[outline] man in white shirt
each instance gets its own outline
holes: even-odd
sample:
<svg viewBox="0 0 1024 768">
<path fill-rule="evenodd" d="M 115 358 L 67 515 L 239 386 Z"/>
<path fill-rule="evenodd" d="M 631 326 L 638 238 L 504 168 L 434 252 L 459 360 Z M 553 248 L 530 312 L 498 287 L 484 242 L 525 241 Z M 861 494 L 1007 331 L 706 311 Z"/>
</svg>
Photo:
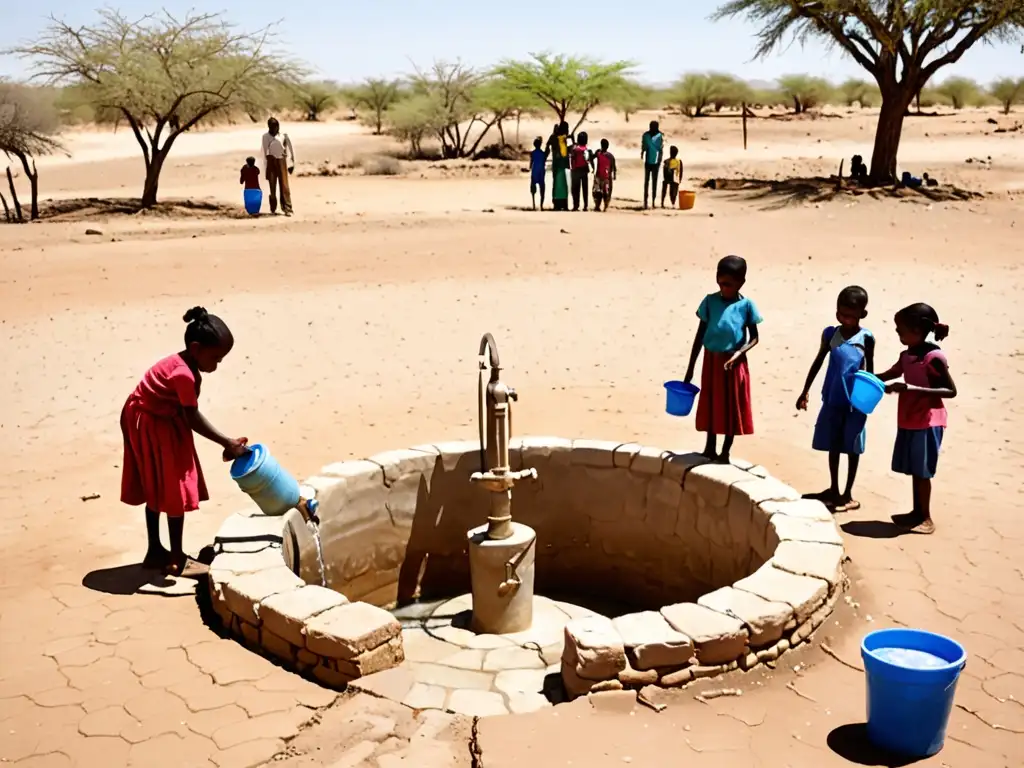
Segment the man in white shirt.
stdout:
<svg viewBox="0 0 1024 768">
<path fill-rule="evenodd" d="M 276 213 L 279 189 L 282 212 L 287 216 L 291 216 L 292 208 L 290 192 L 289 175 L 294 171 L 295 157 L 293 146 L 287 134 L 281 134 L 278 120 L 272 116 L 268 121 L 268 132 L 262 136 L 262 152 L 265 164 L 266 177 L 269 184 L 269 201 L 271 213 Z"/>
</svg>

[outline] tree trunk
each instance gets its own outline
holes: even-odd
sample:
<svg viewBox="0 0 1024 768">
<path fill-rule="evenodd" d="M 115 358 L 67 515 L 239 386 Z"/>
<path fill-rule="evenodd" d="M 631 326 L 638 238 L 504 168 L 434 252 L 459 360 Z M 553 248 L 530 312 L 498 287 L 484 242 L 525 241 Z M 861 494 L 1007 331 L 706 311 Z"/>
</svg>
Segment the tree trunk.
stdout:
<svg viewBox="0 0 1024 768">
<path fill-rule="evenodd" d="M 9 187 L 12 197 L 12 201 L 15 211 L 15 221 L 22 224 L 24 220 L 21 207 L 13 179 L 13 176 L 9 165 L 6 170 L 6 174 L 8 181 Z"/>
<path fill-rule="evenodd" d="M 9 207 L 5 197 L 0 192 L 0 203 L 2 203 L 3 208 L 6 222 L 11 222 L 11 216 Z"/>
<path fill-rule="evenodd" d="M 794 112 L 797 114 L 801 113 L 802 109 L 800 100 L 797 96 L 793 96 L 794 108 Z"/>
<path fill-rule="evenodd" d="M 21 163 L 25 174 L 30 183 L 30 220 L 34 221 L 39 218 L 38 199 L 38 172 L 34 159 L 30 164 L 28 155 L 19 151 L 15 151 L 14 153 Z"/>
<path fill-rule="evenodd" d="M 157 198 L 160 176 L 167 154 L 168 149 L 165 144 L 165 148 L 160 150 L 153 149 L 151 159 L 146 168 L 146 177 L 141 202 L 142 208 L 152 208 L 157 202 Z"/>
<path fill-rule="evenodd" d="M 895 90 L 882 93 L 882 102 L 876 130 L 869 174 L 869 182 L 875 185 L 894 183 L 897 177 L 897 155 L 906 111 L 914 95 L 913 90 L 898 85 Z"/>
</svg>

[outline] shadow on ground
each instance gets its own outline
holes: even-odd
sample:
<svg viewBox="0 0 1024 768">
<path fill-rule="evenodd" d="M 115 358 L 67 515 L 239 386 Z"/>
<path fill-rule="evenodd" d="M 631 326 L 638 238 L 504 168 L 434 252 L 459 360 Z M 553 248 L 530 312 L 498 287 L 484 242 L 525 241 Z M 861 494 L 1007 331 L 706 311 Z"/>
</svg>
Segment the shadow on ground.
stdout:
<svg viewBox="0 0 1024 768">
<path fill-rule="evenodd" d="M 236 219 L 249 217 L 241 206 L 208 201 L 180 200 L 167 200 L 160 202 L 151 208 L 142 208 L 139 198 L 75 198 L 73 199 L 49 200 L 40 202 L 40 221 L 78 221 L 110 216 L 125 215 L 167 218 L 229 218 Z"/>
<path fill-rule="evenodd" d="M 114 595 L 150 594 L 165 597 L 183 596 L 182 592 L 170 591 L 178 582 L 157 570 L 145 568 L 139 563 L 92 571 L 83 578 L 82 585 L 91 590 Z"/>
<path fill-rule="evenodd" d="M 835 754 L 854 764 L 864 766 L 877 766 L 887 768 L 901 768 L 918 762 L 918 758 L 911 758 L 895 755 L 875 747 L 870 741 L 867 735 L 867 727 L 865 723 L 851 723 L 834 728 L 827 736 L 827 744 Z"/>
<path fill-rule="evenodd" d="M 862 538 L 883 539 L 890 539 L 899 537 L 908 533 L 891 522 L 874 520 L 847 521 L 839 526 L 844 533 Z"/>
<path fill-rule="evenodd" d="M 711 191 L 724 192 L 723 198 L 734 202 L 761 203 L 764 210 L 776 210 L 811 203 L 821 203 L 837 201 L 852 201 L 862 197 L 877 199 L 892 199 L 920 204 L 970 201 L 984 198 L 983 194 L 951 186 L 919 187 L 915 188 L 899 186 L 865 188 L 839 180 L 836 176 L 826 177 L 819 176 L 770 180 L 751 178 L 726 179 L 722 178 L 710 179 L 702 187 Z"/>
</svg>

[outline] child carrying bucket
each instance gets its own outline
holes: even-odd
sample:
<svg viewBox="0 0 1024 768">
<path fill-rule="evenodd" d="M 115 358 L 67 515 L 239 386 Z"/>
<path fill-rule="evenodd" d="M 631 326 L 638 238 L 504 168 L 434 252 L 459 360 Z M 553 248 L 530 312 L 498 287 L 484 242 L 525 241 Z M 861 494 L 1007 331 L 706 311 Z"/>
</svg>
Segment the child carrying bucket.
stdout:
<svg viewBox="0 0 1024 768">
<path fill-rule="evenodd" d="M 930 510 L 932 479 L 936 475 L 938 457 L 948 419 L 944 399 L 957 397 L 957 388 L 950 374 L 946 356 L 937 345 L 928 341 L 929 334 L 940 342 L 948 335 L 949 327 L 941 323 L 935 310 L 927 304 L 919 303 L 904 308 L 895 315 L 896 330 L 900 340 L 907 348 L 893 367 L 878 376 L 882 381 L 891 382 L 886 388 L 886 393 L 899 393 L 897 431 L 892 460 L 892 471 L 912 476 L 913 508 L 910 513 L 894 515 L 893 522 L 904 530 L 930 535 L 935 529 Z"/>
<path fill-rule="evenodd" d="M 148 370 L 123 407 L 120 420 L 124 443 L 124 456 L 121 487 L 121 502 L 132 506 L 145 505 L 148 547 L 142 567 L 163 569 L 169 575 L 195 576 L 205 569 L 184 553 L 182 540 L 184 513 L 199 509 L 199 503 L 209 498 L 193 439 L 194 432 L 222 446 L 224 461 L 231 461 L 247 452 L 247 438 L 228 438 L 213 427 L 199 410 L 198 403 L 203 373 L 212 373 L 233 347 L 233 336 L 224 322 L 201 307 L 194 307 L 185 314 L 185 349 L 158 362 Z M 159 513 L 166 514 L 171 550 L 165 550 L 160 542 Z"/>
<path fill-rule="evenodd" d="M 730 453 L 735 435 L 753 435 L 753 425 L 750 388 L 750 378 L 746 355 L 759 341 L 757 325 L 763 320 L 752 300 L 739 293 L 746 281 L 747 265 L 743 258 L 734 255 L 720 259 L 715 275 L 720 290 L 705 297 L 697 310 L 699 321 L 685 378 L 686 383 L 691 383 L 699 351 L 703 348 L 702 377 L 696 417 L 696 428 L 708 434 L 703 456 L 724 464 L 730 462 Z M 716 435 L 724 436 L 721 453 L 716 450 Z"/>
<path fill-rule="evenodd" d="M 811 366 L 802 391 L 796 402 L 797 410 L 807 410 L 810 389 L 827 356 L 828 365 L 822 390 L 822 405 L 814 429 L 812 444 L 814 450 L 828 452 L 831 484 L 827 490 L 808 496 L 823 502 L 837 512 L 851 511 L 860 508 L 860 503 L 853 499 L 853 488 L 859 465 L 859 458 L 864 453 L 866 441 L 866 416 L 851 405 L 850 396 L 855 372 L 863 370 L 873 374 L 875 340 L 871 332 L 861 326 L 861 322 L 867 315 L 868 293 L 858 285 L 842 289 L 837 299 L 836 318 L 840 325 L 826 328 L 821 337 L 818 352 Z M 839 459 L 845 454 L 848 460 L 847 482 L 843 493 L 839 491 Z"/>
</svg>

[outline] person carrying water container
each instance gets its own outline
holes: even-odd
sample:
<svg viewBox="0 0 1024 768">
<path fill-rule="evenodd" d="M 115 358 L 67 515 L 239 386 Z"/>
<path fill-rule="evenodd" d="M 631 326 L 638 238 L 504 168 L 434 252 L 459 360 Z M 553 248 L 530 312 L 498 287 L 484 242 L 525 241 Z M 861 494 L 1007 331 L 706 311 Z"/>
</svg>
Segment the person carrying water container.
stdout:
<svg viewBox="0 0 1024 768">
<path fill-rule="evenodd" d="M 927 340 L 930 334 L 939 342 L 949 334 L 948 326 L 940 322 L 936 311 L 928 304 L 918 303 L 904 308 L 895 315 L 896 330 L 901 342 L 907 347 L 893 367 L 878 376 L 887 383 L 886 393 L 899 393 L 896 439 L 891 467 L 894 472 L 911 475 L 913 483 L 913 509 L 910 513 L 893 515 L 893 522 L 902 529 L 921 534 L 932 534 L 935 529 L 930 510 L 932 479 L 936 475 L 938 457 L 947 423 L 947 411 L 943 399 L 957 397 L 957 389 L 949 371 L 948 360 L 940 348 Z"/>
<path fill-rule="evenodd" d="M 241 168 L 239 184 L 242 184 L 244 189 L 249 190 L 256 190 L 261 189 L 260 184 L 260 170 L 256 163 L 255 157 L 250 157 L 246 158 L 246 164 Z"/>
<path fill-rule="evenodd" d="M 747 263 L 742 257 L 732 255 L 719 260 L 715 276 L 720 290 L 705 297 L 697 310 L 699 321 L 685 378 L 686 383 L 691 383 L 699 351 L 704 348 L 701 383 L 696 418 L 696 428 L 708 434 L 703 456 L 724 464 L 729 463 L 734 436 L 753 434 L 749 370 L 746 355 L 760 341 L 757 326 L 763 319 L 752 301 L 739 293 L 746 281 Z M 721 454 L 716 453 L 716 435 L 724 436 Z"/>
<path fill-rule="evenodd" d="M 860 509 L 860 503 L 853 499 L 853 488 L 861 456 L 864 452 L 866 441 L 866 416 L 851 405 L 850 396 L 855 373 L 861 369 L 873 374 L 875 342 L 872 332 L 860 326 L 867 313 L 868 294 L 861 286 L 849 286 L 842 290 L 837 299 L 836 318 L 840 325 L 827 327 L 822 334 L 818 352 L 811 366 L 802 391 L 796 402 L 797 410 L 808 410 L 809 391 L 827 355 L 828 363 L 822 393 L 822 405 L 814 429 L 812 444 L 814 450 L 828 452 L 831 483 L 827 490 L 808 496 L 823 502 L 838 513 Z M 839 492 L 839 471 L 840 457 L 845 454 L 848 460 L 847 482 L 843 493 Z"/>
<path fill-rule="evenodd" d="M 228 438 L 213 427 L 199 410 L 198 403 L 203 373 L 212 373 L 231 350 L 234 342 L 232 334 L 224 322 L 199 306 L 186 311 L 185 349 L 158 362 L 148 370 L 123 407 L 120 419 L 124 448 L 120 501 L 131 506 L 145 505 L 148 545 L 142 567 L 162 570 L 169 575 L 196 576 L 205 569 L 185 554 L 182 545 L 184 514 L 199 509 L 199 503 L 210 499 L 193 440 L 194 432 L 222 446 L 224 461 L 230 461 L 246 453 L 247 438 Z M 167 515 L 171 551 L 165 550 L 160 542 L 159 513 Z"/>
</svg>

